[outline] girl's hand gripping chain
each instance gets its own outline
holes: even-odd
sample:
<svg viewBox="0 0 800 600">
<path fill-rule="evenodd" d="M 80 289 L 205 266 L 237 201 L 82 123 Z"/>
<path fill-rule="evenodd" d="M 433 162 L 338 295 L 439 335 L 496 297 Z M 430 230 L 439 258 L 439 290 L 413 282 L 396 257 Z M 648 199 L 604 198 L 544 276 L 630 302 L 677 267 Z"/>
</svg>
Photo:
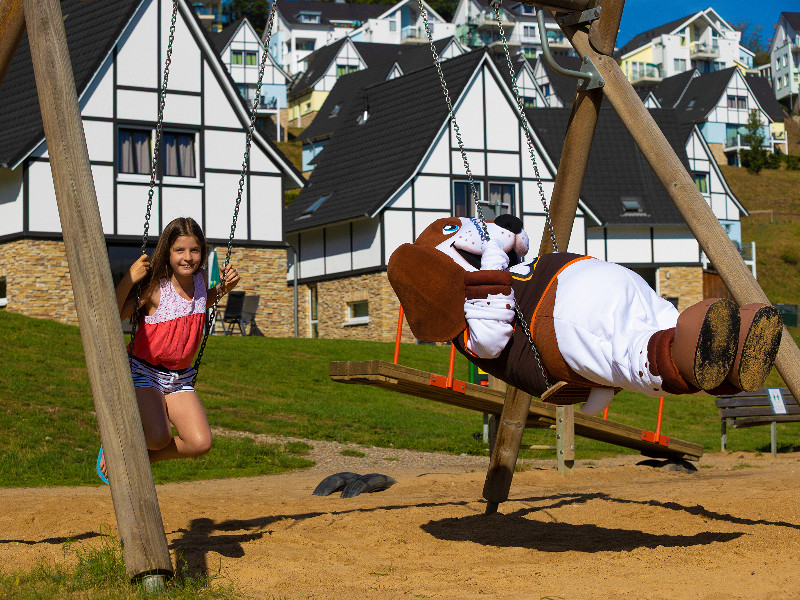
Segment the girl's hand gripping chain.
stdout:
<svg viewBox="0 0 800 600">
<path fill-rule="evenodd" d="M 498 240 L 492 239 L 485 244 L 481 260 L 481 271 L 465 272 L 466 296 L 464 307 L 468 327 L 469 339 L 466 348 L 480 358 L 493 358 L 499 355 L 507 344 L 514 330 L 514 295 L 511 286 L 512 278 L 508 269 L 509 257 Z"/>
<path fill-rule="evenodd" d="M 218 298 L 220 299 L 227 294 L 237 286 L 240 280 L 240 276 L 237 271 L 233 266 L 229 265 L 222 269 L 222 278 L 217 287 Z"/>
</svg>

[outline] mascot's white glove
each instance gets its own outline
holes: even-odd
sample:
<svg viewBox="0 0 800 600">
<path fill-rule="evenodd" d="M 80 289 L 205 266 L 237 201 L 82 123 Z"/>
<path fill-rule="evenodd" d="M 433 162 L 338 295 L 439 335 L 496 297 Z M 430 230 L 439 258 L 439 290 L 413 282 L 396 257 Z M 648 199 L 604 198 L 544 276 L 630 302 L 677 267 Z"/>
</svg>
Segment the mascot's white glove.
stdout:
<svg viewBox="0 0 800 600">
<path fill-rule="evenodd" d="M 481 270 L 465 273 L 466 297 L 464 308 L 469 334 L 466 348 L 480 358 L 496 358 L 507 344 L 514 330 L 514 295 L 511 286 L 511 274 L 507 271 L 509 258 L 499 241 L 492 239 L 485 246 L 481 262 Z"/>
</svg>

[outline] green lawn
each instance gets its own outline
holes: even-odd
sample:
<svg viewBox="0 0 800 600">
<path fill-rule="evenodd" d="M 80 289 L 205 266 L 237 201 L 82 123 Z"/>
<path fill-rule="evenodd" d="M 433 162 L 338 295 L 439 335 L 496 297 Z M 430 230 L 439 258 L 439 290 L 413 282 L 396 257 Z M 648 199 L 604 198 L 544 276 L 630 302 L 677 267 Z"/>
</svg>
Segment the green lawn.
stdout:
<svg viewBox="0 0 800 600">
<path fill-rule="evenodd" d="M 336 384 L 326 375 L 330 360 L 392 360 L 393 344 L 355 341 L 231 336 L 210 338 L 197 386 L 212 425 L 241 431 L 379 446 L 483 455 L 488 451 L 481 438 L 482 417 L 479 413 L 367 386 Z M 78 328 L 4 312 L 0 312 L 3 369 L 0 373 L 0 426 L 5 433 L 0 440 L 0 486 L 97 485 L 94 467 L 99 440 Z M 244 439 L 216 439 L 211 453 L 199 459 L 154 464 L 155 482 L 276 473 L 309 465 L 302 449 L 292 445 L 265 447 Z M 709 451 L 719 448 L 719 423 L 712 399 L 705 395 L 667 398 L 662 433 L 704 445 Z M 650 430 L 655 429 L 658 401 L 623 391 L 613 401 L 610 418 Z M 403 345 L 400 362 L 412 367 L 445 374 L 450 351 L 443 346 Z M 728 445 L 731 450 L 769 450 L 769 429 L 765 427 L 731 432 Z M 625 452 L 623 448 L 579 438 L 576 451 L 579 458 L 591 458 Z M 800 425 L 779 425 L 779 441 L 784 451 L 800 447 Z M 533 444 L 553 443 L 553 431 L 527 430 L 523 442 Z M 467 363 L 459 355 L 455 376 L 467 379 Z M 553 457 L 553 452 L 526 452 L 526 456 Z"/>
</svg>

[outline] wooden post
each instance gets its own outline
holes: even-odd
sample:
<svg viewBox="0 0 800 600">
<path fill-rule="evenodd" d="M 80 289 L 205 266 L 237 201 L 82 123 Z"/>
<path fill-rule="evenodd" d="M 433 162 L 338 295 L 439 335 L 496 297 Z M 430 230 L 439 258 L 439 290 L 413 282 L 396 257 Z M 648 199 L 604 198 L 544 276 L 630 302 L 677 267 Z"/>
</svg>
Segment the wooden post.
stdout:
<svg viewBox="0 0 800 600">
<path fill-rule="evenodd" d="M 550 203 L 550 219 L 559 249 L 562 253 L 567 250 L 577 209 L 603 95 L 599 88 L 587 91 L 577 91 L 575 97 L 563 146 Z M 549 230 L 546 226 L 540 243 L 539 256 L 554 251 Z"/>
<path fill-rule="evenodd" d="M 575 404 L 569 405 L 557 405 L 556 410 L 557 455 L 557 464 L 558 472 L 562 475 L 569 475 L 574 474 L 575 446 L 574 423 L 574 416 Z"/>
<path fill-rule="evenodd" d="M 486 514 L 496 513 L 498 504 L 507 500 L 524 430 L 527 422 L 532 396 L 512 386 L 508 386 L 498 429 L 496 441 L 492 452 L 482 496 L 487 500 Z"/>
<path fill-rule="evenodd" d="M 589 57 L 605 80 L 604 93 L 616 111 L 683 217 L 698 242 L 740 306 L 750 303 L 770 303 L 768 299 L 717 219 L 667 140 L 613 58 L 599 54 L 591 47 L 586 31 L 563 29 L 580 56 Z M 785 327 L 775 365 L 796 401 L 800 403 L 800 350 Z"/>
<path fill-rule="evenodd" d="M 162 520 L 153 482 L 119 317 L 74 81 L 59 0 L 23 0 L 34 71 L 75 302 L 90 382 L 111 483 L 111 490 L 128 576 L 132 579 L 142 578 L 152 587 L 154 578 L 160 578 L 163 587 L 163 575 L 173 573 Z"/>
<path fill-rule="evenodd" d="M 25 30 L 25 24 L 22 0 L 0 0 L 0 85 L 1 85 L 16 52 Z"/>
<path fill-rule="evenodd" d="M 573 103 L 550 204 L 550 217 L 557 243 L 560 251 L 566 251 L 568 247 L 589 157 L 603 96 L 602 89 L 597 88 L 591 90 L 577 91 Z M 613 53 L 625 0 L 602 0 L 598 3 L 602 6 L 601 17 L 592 23 L 590 31 L 590 40 L 596 49 L 603 54 L 609 55 Z M 554 251 L 548 230 L 544 230 L 540 246 L 539 255 Z"/>
</svg>

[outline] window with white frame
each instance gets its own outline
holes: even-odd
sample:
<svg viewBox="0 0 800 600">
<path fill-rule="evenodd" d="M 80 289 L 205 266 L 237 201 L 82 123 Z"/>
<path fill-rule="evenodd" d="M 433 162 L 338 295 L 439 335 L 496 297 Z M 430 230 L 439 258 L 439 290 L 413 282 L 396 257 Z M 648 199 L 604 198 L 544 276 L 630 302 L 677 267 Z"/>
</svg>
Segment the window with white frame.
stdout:
<svg viewBox="0 0 800 600">
<path fill-rule="evenodd" d="M 708 194 L 708 173 L 696 172 L 693 175 L 694 181 L 697 188 L 702 194 Z"/>
<path fill-rule="evenodd" d="M 728 95 L 727 100 L 727 107 L 730 109 L 740 109 L 747 110 L 747 97 L 745 96 Z"/>
<path fill-rule="evenodd" d="M 674 58 L 674 70 L 677 72 L 683 72 L 687 70 L 687 63 L 686 59 L 680 59 L 676 58 L 675 60 Z"/>
<path fill-rule="evenodd" d="M 475 212 L 474 203 L 472 197 L 472 191 L 469 182 L 459 181 L 453 182 L 453 213 L 455 217 L 463 217 L 470 218 L 474 216 Z M 477 200 L 480 201 L 481 195 L 480 182 L 475 182 L 475 188 L 477 196 Z"/>
<path fill-rule="evenodd" d="M 168 177 L 197 178 L 196 164 L 196 134 L 192 132 L 162 130 L 160 165 L 161 174 Z M 119 174 L 134 175 L 149 175 L 151 171 L 152 151 L 151 142 L 155 131 L 148 129 L 119 127 L 118 132 L 118 152 L 117 165 Z"/>
<path fill-rule="evenodd" d="M 162 154 L 161 159 L 163 176 L 196 178 L 195 160 L 195 134 L 187 132 L 173 132 L 163 131 L 162 136 Z"/>
<path fill-rule="evenodd" d="M 118 173 L 148 175 L 151 170 L 151 131 L 146 129 L 118 128 Z"/>
<path fill-rule="evenodd" d="M 515 201 L 516 189 L 516 185 L 512 183 L 489 182 L 489 199 L 488 204 L 482 204 L 482 209 L 487 220 L 491 220 L 502 214 L 512 214 Z"/>
<path fill-rule="evenodd" d="M 355 301 L 347 302 L 347 319 L 344 325 L 361 325 L 369 323 L 369 304 L 368 300 L 359 300 Z"/>
</svg>

